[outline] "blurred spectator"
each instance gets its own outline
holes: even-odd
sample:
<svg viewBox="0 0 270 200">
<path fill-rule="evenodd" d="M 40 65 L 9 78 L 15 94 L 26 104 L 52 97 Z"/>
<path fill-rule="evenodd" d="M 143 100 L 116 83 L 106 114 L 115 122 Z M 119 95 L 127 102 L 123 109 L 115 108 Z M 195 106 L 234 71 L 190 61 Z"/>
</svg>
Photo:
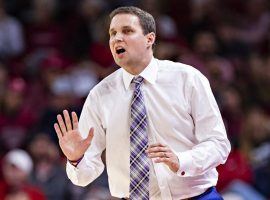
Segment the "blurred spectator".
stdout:
<svg viewBox="0 0 270 200">
<path fill-rule="evenodd" d="M 269 174 L 270 160 L 270 118 L 260 109 L 255 107 L 249 111 L 245 124 L 246 124 L 244 131 L 243 138 L 240 140 L 242 144 L 241 147 L 243 151 L 249 158 L 251 164 L 254 170 L 255 182 L 255 187 L 263 194 L 268 197 L 270 196 L 269 187 L 270 189 L 270 172 Z"/>
<path fill-rule="evenodd" d="M 206 31 L 204 30 L 214 31 L 214 29 L 221 21 L 222 15 L 224 10 L 222 7 L 222 1 L 216 0 L 191 0 L 193 1 L 189 1 L 190 7 L 190 15 L 191 21 L 189 25 L 188 30 L 187 38 L 191 41 L 191 40 L 197 32 Z"/>
<path fill-rule="evenodd" d="M 44 196 L 40 189 L 30 184 L 28 180 L 29 175 L 31 172 L 33 167 L 33 163 L 31 158 L 28 153 L 22 150 L 18 149 L 14 149 L 6 154 L 3 161 L 3 174 L 4 180 L 1 180 L 0 185 L 0 199 L 7 200 L 45 200 Z"/>
<path fill-rule="evenodd" d="M 31 84 L 28 84 L 28 95 L 25 100 L 31 105 L 38 105 L 35 110 L 35 113 L 39 113 L 39 118 L 41 113 L 42 113 L 45 107 L 48 106 L 51 93 L 51 89 L 52 85 L 57 77 L 62 73 L 67 72 L 70 66 L 71 66 L 71 62 L 60 52 L 55 50 L 50 50 L 45 53 L 41 56 L 35 59 L 29 58 L 26 59 L 27 66 L 25 71 L 27 71 L 28 76 L 31 80 Z"/>
<path fill-rule="evenodd" d="M 166 4 L 160 1 L 150 0 L 142 0 L 144 1 L 140 1 L 140 7 L 148 12 L 152 14 L 155 19 L 157 28 L 157 32 L 159 36 L 162 40 L 173 40 L 177 38 L 179 34 L 178 33 L 178 32 L 175 20 L 169 15 L 165 14 L 166 6 Z"/>
<path fill-rule="evenodd" d="M 101 30 L 96 28 L 100 22 L 99 18 L 101 18 L 106 9 L 106 2 L 102 0 L 79 0 L 76 7 L 75 12 L 70 14 L 70 18 L 67 22 L 66 27 L 66 31 L 65 51 L 69 56 L 76 60 L 87 59 L 89 56 L 88 54 L 90 46 L 95 39 L 100 35 L 107 34 L 107 32 Z"/>
<path fill-rule="evenodd" d="M 253 182 L 253 173 L 250 163 L 249 165 L 249 161 L 242 152 L 237 149 L 233 149 L 230 154 L 225 164 L 218 167 L 219 176 L 219 180 L 217 186 L 218 191 L 222 191 L 228 187 L 233 181 L 238 180 L 244 181 L 247 184 L 251 185 Z"/>
<path fill-rule="evenodd" d="M 108 73 L 112 73 L 112 66 L 114 63 L 110 50 L 107 44 L 108 42 L 108 34 L 107 30 L 108 24 L 108 18 L 105 18 L 105 14 L 108 7 L 106 1 L 100 0 L 81 0 L 79 2 L 77 11 L 78 13 L 77 18 L 71 20 L 73 26 L 71 26 L 71 30 L 74 30 L 68 32 L 68 41 L 73 41 L 73 45 L 69 48 L 73 48 L 71 53 L 75 55 L 79 58 L 79 62 L 86 60 L 89 58 L 103 68 L 108 69 Z"/>
<path fill-rule="evenodd" d="M 192 48 L 193 52 L 186 52 L 180 56 L 180 61 L 190 65 L 194 66 L 198 69 L 205 75 L 206 75 L 212 85 L 213 92 L 216 95 L 227 85 L 231 83 L 234 79 L 234 69 L 229 59 L 227 59 L 218 55 L 218 48 L 219 48 L 216 36 L 213 32 L 209 31 L 202 31 L 195 34 L 194 36 Z"/>
<path fill-rule="evenodd" d="M 46 199 L 51 200 L 67 200 L 72 199 L 71 190 L 71 184 L 67 177 L 66 177 L 64 168 L 61 162 L 59 151 L 56 145 L 52 141 L 46 134 L 37 134 L 33 139 L 29 145 L 29 149 L 34 161 L 34 169 L 31 174 L 31 183 L 41 188 L 44 192 Z"/>
<path fill-rule="evenodd" d="M 23 52 L 24 48 L 24 43 L 23 28 L 19 21 L 15 18 L 11 16 L 8 15 L 5 10 L 3 1 L 1 0 L 0 3 L 0 59 L 5 59 L 16 56 Z"/>
<path fill-rule="evenodd" d="M 235 59 L 239 59 L 237 61 L 247 58 L 251 52 L 251 50 L 247 44 L 236 37 L 236 34 L 235 27 L 237 27 L 237 24 L 234 16 L 230 16 L 226 18 L 216 26 L 215 30 L 217 33 L 217 38 L 218 36 L 220 46 L 219 51 L 220 55 L 230 59 L 234 61 Z"/>
<path fill-rule="evenodd" d="M 270 98 L 270 92 L 269 94 L 270 86 L 270 72 L 269 74 L 270 69 L 269 58 L 270 56 L 266 57 L 257 55 L 251 55 L 249 59 L 249 68 L 250 70 L 248 71 L 249 79 L 248 83 L 249 83 L 248 87 L 249 95 L 249 100 L 252 101 L 251 103 L 260 105 L 270 113 L 270 104 L 269 106 Z"/>
<path fill-rule="evenodd" d="M 252 47 L 253 48 L 257 48 L 258 50 L 262 50 L 259 48 L 265 40 L 265 36 L 269 33 L 270 23 L 270 13 L 268 9 L 267 11 L 267 1 L 265 0 L 248 0 L 245 5 L 246 11 L 246 15 L 242 15 L 241 21 L 238 27 L 235 31 L 236 33 L 236 37 L 240 40 L 246 43 Z"/>
<path fill-rule="evenodd" d="M 164 42 L 159 42 L 155 47 L 155 55 L 160 59 L 168 59 L 173 61 L 177 61 L 179 55 L 181 50 L 177 45 L 171 42 L 167 42 L 163 41 Z"/>
<path fill-rule="evenodd" d="M 243 132 L 242 137 L 240 140 L 242 149 L 245 154 L 249 159 L 254 167 L 259 164 L 261 163 L 257 161 L 264 161 L 264 159 L 259 159 L 253 155 L 252 154 L 252 153 L 256 147 L 257 148 L 264 144 L 265 142 L 269 142 L 270 136 L 270 131 L 269 129 L 270 123 L 269 119 L 264 112 L 260 108 L 256 107 L 250 109 L 246 116 L 245 124 Z"/>
<path fill-rule="evenodd" d="M 58 75 L 67 71 L 71 64 L 69 60 L 65 57 L 58 51 L 52 50 L 53 51 L 49 51 L 43 58 L 41 58 L 37 64 L 38 70 L 39 71 L 41 76 L 42 84 L 44 84 L 45 90 L 44 92 L 49 92 L 52 86 L 53 81 L 55 80 Z"/>
<path fill-rule="evenodd" d="M 228 136 L 233 146 L 239 146 L 239 140 L 241 136 L 240 136 L 243 132 L 244 117 L 244 113 L 242 105 L 242 101 L 241 97 L 239 93 L 235 88 L 231 87 L 226 87 L 223 91 L 220 98 L 221 106 L 221 110 L 225 125 L 226 125 L 227 131 Z"/>
<path fill-rule="evenodd" d="M 26 82 L 21 78 L 15 78 L 10 80 L 8 84 L 8 90 L 6 90 L 0 109 L 0 137 L 1 151 L 5 151 L 10 150 L 14 148 L 19 148 L 23 147 L 28 132 L 31 127 L 34 123 L 36 119 L 33 110 L 30 106 L 26 104 L 25 100 L 26 90 Z"/>
<path fill-rule="evenodd" d="M 101 67 L 98 65 L 92 62 L 85 60 L 78 63 L 71 70 L 69 74 L 69 81 L 71 84 L 72 93 L 73 93 L 75 98 L 81 99 L 85 99 L 89 93 L 89 89 L 93 88 L 98 82 L 100 77 L 106 75 L 101 74 Z"/>
<path fill-rule="evenodd" d="M 30 56 L 38 56 L 42 54 L 51 49 L 62 50 L 64 42 L 63 40 L 64 34 L 63 29 L 61 29 L 61 24 L 57 23 L 55 19 L 56 7 L 56 0 L 34 0 L 33 2 L 32 15 L 26 29 L 27 47 L 27 52 L 32 54 Z"/>
<path fill-rule="evenodd" d="M 261 163 L 255 167 L 257 168 L 254 169 L 255 179 L 255 188 L 264 195 L 268 197 L 270 197 L 270 190 L 269 192 L 270 184 L 270 144 L 269 139 L 267 143 L 266 141 L 264 144 L 257 148 L 252 152 L 252 156 L 257 157 L 257 162 Z"/>
<path fill-rule="evenodd" d="M 267 198 L 257 191 L 250 185 L 240 180 L 235 179 L 226 189 L 222 194 L 222 195 L 224 198 L 224 200 L 263 200 L 267 200 Z"/>
<path fill-rule="evenodd" d="M 55 116 L 61 112 L 64 108 L 80 113 L 81 108 L 82 104 L 76 104 L 76 97 L 73 93 L 72 82 L 71 84 L 70 78 L 67 72 L 63 71 L 59 71 L 59 73 L 54 76 L 50 84 L 47 101 L 42 113 L 40 113 L 40 117 L 39 122 L 37 128 L 43 132 L 47 133 L 52 138 L 56 145 L 58 142 L 57 136 L 55 133 L 53 126 L 53 124 L 55 120 Z"/>
<path fill-rule="evenodd" d="M 96 23 L 95 29 L 98 33 L 97 35 L 96 33 L 93 43 L 90 45 L 89 50 L 89 55 L 90 59 L 98 64 L 105 69 L 107 68 L 109 72 L 110 73 L 111 73 L 116 69 L 112 66 L 115 65 L 110 49 L 107 43 L 108 43 L 108 34 L 106 28 L 107 27 L 108 27 L 107 23 L 108 21 L 104 19 L 106 18 L 101 18 L 97 20 L 97 25 Z"/>
</svg>

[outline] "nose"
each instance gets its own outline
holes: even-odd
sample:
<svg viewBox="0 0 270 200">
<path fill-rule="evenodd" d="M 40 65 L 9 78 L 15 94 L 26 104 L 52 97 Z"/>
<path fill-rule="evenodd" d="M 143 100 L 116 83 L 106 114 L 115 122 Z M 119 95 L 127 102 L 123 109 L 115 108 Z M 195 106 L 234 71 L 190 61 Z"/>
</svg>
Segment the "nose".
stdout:
<svg viewBox="0 0 270 200">
<path fill-rule="evenodd" d="M 123 35 L 120 33 L 118 33 L 116 34 L 114 39 L 116 40 L 114 41 L 123 41 Z"/>
</svg>

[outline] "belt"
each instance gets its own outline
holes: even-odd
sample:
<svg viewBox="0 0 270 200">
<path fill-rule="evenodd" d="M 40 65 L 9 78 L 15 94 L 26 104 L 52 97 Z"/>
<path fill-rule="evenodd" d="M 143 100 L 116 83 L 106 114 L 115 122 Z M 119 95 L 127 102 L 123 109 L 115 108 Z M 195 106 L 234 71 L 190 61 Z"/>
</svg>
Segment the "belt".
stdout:
<svg viewBox="0 0 270 200">
<path fill-rule="evenodd" d="M 211 187 L 209 188 L 204 192 L 201 194 L 190 198 L 182 199 L 183 200 L 197 200 L 195 199 L 201 196 L 214 188 L 215 187 Z M 123 200 L 129 200 L 129 198 L 120 198 Z"/>
</svg>

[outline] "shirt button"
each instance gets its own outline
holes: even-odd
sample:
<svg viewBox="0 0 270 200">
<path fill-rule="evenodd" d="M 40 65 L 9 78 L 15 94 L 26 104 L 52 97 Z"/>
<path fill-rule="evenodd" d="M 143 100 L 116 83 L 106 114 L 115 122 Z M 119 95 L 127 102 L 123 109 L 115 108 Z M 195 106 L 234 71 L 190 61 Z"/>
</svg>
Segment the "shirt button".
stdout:
<svg viewBox="0 0 270 200">
<path fill-rule="evenodd" d="M 184 170 L 183 172 L 182 170 L 181 175 L 184 176 L 185 174 Z"/>
</svg>

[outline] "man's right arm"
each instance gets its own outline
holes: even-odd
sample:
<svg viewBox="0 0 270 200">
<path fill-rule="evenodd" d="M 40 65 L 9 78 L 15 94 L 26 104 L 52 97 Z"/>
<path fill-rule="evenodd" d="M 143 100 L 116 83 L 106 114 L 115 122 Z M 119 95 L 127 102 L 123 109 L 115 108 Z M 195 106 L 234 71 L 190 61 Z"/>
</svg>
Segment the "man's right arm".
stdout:
<svg viewBox="0 0 270 200">
<path fill-rule="evenodd" d="M 105 148 L 105 132 L 102 127 L 102 123 L 100 117 L 100 113 L 98 102 L 94 95 L 90 92 L 87 98 L 83 107 L 79 122 L 79 132 L 82 138 L 87 138 L 89 131 L 93 126 L 94 131 L 94 135 L 90 145 L 86 151 L 83 157 L 76 167 L 69 162 L 67 162 L 66 169 L 67 175 L 70 180 L 76 185 L 83 186 L 87 185 L 93 181 L 102 173 L 104 169 L 104 165 L 101 159 L 101 155 Z"/>
</svg>

